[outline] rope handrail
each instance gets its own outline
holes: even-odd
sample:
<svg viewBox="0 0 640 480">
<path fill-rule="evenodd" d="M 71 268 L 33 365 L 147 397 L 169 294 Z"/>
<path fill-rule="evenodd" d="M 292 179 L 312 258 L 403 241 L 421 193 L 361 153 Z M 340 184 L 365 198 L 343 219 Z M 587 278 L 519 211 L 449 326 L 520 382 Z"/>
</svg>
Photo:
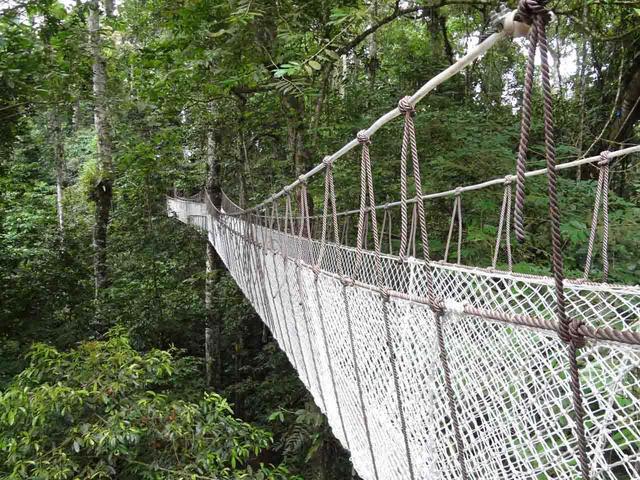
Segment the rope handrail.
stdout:
<svg viewBox="0 0 640 480">
<path fill-rule="evenodd" d="M 509 36 L 515 36 L 523 34 L 513 24 L 513 16 L 517 11 L 513 11 L 497 20 L 502 23 L 502 30 L 492 34 L 452 65 L 431 79 L 409 98 L 410 105 L 414 106 L 421 101 L 424 97 L 438 86 L 464 69 L 479 57 L 483 55 L 502 39 Z M 354 138 L 334 153 L 328 156 L 313 168 L 288 185 L 259 204 L 247 210 L 248 213 L 261 210 L 273 202 L 320 172 L 324 171 L 327 162 L 334 162 L 359 145 L 357 138 Z M 380 117 L 367 129 L 362 131 L 370 138 L 383 126 L 403 114 L 397 107 Z"/>
<path fill-rule="evenodd" d="M 449 197 L 468 192 L 480 190 L 495 186 L 503 186 L 506 180 L 515 180 L 515 175 L 508 174 L 504 176 L 478 183 L 438 192 L 430 193 L 422 195 L 422 200 L 430 200 Z M 601 156 L 600 154 L 589 157 L 583 158 L 563 163 L 556 165 L 556 171 L 560 170 L 564 170 L 601 161 Z M 635 153 L 640 153 L 640 144 L 615 151 L 610 151 L 607 157 L 611 160 Z M 546 167 L 535 170 L 532 170 L 525 173 L 525 177 L 529 178 L 547 174 L 548 170 Z M 395 201 L 381 204 L 375 207 L 376 210 L 385 209 L 401 206 L 402 201 Z M 344 216 L 353 215 L 359 213 L 359 209 L 353 209 L 337 212 L 336 216 Z M 406 201 L 407 204 L 412 204 L 417 201 L 414 197 Z M 312 219 L 321 218 L 323 214 L 318 214 L 308 217 Z M 227 215 L 234 215 L 232 212 Z M 301 217 L 293 217 L 298 219 Z"/>
</svg>

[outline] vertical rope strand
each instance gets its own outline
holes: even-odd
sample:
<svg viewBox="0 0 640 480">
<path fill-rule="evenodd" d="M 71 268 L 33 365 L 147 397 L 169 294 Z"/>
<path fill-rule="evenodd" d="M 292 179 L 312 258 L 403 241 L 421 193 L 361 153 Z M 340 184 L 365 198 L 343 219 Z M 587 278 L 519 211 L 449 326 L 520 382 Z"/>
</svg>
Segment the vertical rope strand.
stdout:
<svg viewBox="0 0 640 480">
<path fill-rule="evenodd" d="M 447 396 L 450 416 L 456 442 L 456 448 L 462 480 L 469 480 L 464 452 L 464 444 L 459 425 L 457 411 L 457 402 L 452 382 L 442 325 L 442 307 L 436 298 L 434 286 L 429 247 L 429 243 L 423 199 L 420 168 L 415 135 L 415 127 L 413 117 L 415 110 L 408 96 L 400 100 L 398 107 L 404 115 L 404 126 L 403 145 L 401 159 L 401 164 L 406 162 L 406 151 L 411 151 L 416 194 L 415 199 L 417 207 L 422 243 L 423 257 L 425 265 L 427 298 L 435 319 L 439 355 L 444 374 L 445 388 Z M 406 170 L 401 169 L 401 176 L 406 176 Z"/>
<path fill-rule="evenodd" d="M 542 82 L 544 101 L 544 117 L 545 149 L 548 172 L 548 193 L 552 243 L 552 255 L 553 271 L 556 293 L 556 306 L 559 325 L 559 333 L 562 339 L 569 343 L 569 350 L 570 372 L 576 435 L 578 444 L 579 465 L 584 480 L 589 480 L 590 476 L 584 420 L 585 413 L 583 404 L 577 355 L 578 348 L 583 345 L 584 339 L 577 334 L 574 323 L 566 314 L 565 299 L 563 286 L 564 278 L 562 249 L 560 227 L 560 216 L 557 187 L 556 154 L 554 138 L 554 130 L 552 96 L 548 58 L 548 50 L 545 26 L 546 21 L 542 14 L 534 16 L 534 25 L 539 37 L 538 41 L 540 49 Z"/>
<path fill-rule="evenodd" d="M 325 175 L 325 183 L 323 209 L 321 233 L 321 244 L 317 262 L 314 268 L 314 286 L 315 296 L 318 308 L 318 314 L 324 348 L 327 359 L 327 364 L 329 371 L 335 401 L 341 428 L 344 436 L 346 449 L 350 449 L 348 434 L 346 430 L 333 367 L 332 356 L 330 352 L 326 330 L 324 314 L 318 286 L 319 275 L 323 256 L 325 249 L 327 234 L 327 220 L 330 200 L 331 202 L 334 236 L 336 245 L 339 244 L 335 194 L 333 186 L 333 179 L 332 164 L 329 157 L 325 157 L 324 163 L 326 168 Z M 341 263 L 337 262 L 339 274 L 341 274 Z"/>
<path fill-rule="evenodd" d="M 598 164 L 600 168 L 595 198 L 586 259 L 583 278 L 588 280 L 592 264 L 598 225 L 600 208 L 603 210 L 603 228 L 602 249 L 603 281 L 607 283 L 609 270 L 608 253 L 609 222 L 608 203 L 609 177 L 609 152 L 605 151 L 601 153 L 601 159 Z"/>
<path fill-rule="evenodd" d="M 383 282 L 382 269 L 381 247 L 375 205 L 375 198 L 371 163 L 369 151 L 369 141 L 362 133 L 357 136 L 363 147 L 361 170 L 365 171 L 366 186 L 361 184 L 361 192 L 364 191 L 364 198 L 368 196 L 372 235 L 374 244 L 375 258 L 376 283 L 382 297 L 382 310 L 386 344 L 389 352 L 394 388 L 396 395 L 396 401 L 400 423 L 400 428 L 403 438 L 410 480 L 415 480 L 414 470 L 406 423 L 403 401 L 396 359 L 395 345 L 394 345 L 389 317 L 389 294 Z M 361 209 L 363 204 L 361 201 Z"/>
</svg>

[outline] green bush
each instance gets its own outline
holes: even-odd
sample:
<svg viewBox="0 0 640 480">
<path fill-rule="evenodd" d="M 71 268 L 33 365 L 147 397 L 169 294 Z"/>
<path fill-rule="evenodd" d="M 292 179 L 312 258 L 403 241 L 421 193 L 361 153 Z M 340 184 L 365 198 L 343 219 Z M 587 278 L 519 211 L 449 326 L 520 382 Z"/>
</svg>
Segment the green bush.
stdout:
<svg viewBox="0 0 640 480">
<path fill-rule="evenodd" d="M 132 348 L 126 335 L 116 330 L 104 341 L 88 341 L 66 354 L 44 344 L 36 344 L 28 354 L 29 366 L 0 393 L 0 479 L 96 479 L 100 478 L 155 479 L 292 479 L 285 467 L 264 466 L 257 458 L 272 443 L 271 434 L 234 418 L 227 401 L 216 394 L 206 393 L 196 401 L 182 398 L 177 393 L 181 375 L 194 375 L 189 360 L 176 358 L 173 352 L 155 350 L 142 354 Z M 181 396 L 194 397 L 183 391 Z"/>
</svg>

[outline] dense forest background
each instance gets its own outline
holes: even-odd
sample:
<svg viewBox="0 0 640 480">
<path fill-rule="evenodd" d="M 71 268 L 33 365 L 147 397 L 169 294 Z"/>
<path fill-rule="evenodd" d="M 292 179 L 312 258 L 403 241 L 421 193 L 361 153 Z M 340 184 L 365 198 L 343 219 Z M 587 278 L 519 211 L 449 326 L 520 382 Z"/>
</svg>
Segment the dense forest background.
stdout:
<svg viewBox="0 0 640 480">
<path fill-rule="evenodd" d="M 96 1 L 14 0 L 0 6 L 0 478 L 264 478 L 347 479 L 354 475 L 344 452 L 284 356 L 199 233 L 166 216 L 165 194 L 190 196 L 203 191 L 224 192 L 241 205 L 253 205 L 316 164 L 481 40 L 492 29 L 491 18 L 499 3 L 491 0 L 150 0 Z M 636 1 L 570 0 L 549 3 L 558 18 L 549 26 L 559 162 L 640 143 L 640 3 Z M 514 172 L 526 41 L 505 41 L 419 104 L 416 121 L 425 192 L 446 189 Z M 613 282 L 639 283 L 640 173 L 637 154 L 618 161 L 612 171 L 610 277 Z M 563 172 L 560 180 L 564 252 L 568 275 L 579 276 L 583 267 L 598 170 L 585 167 Z M 489 265 L 503 192 L 496 188 L 464 198 L 463 264 Z M 514 268 L 521 272 L 548 273 L 549 247 L 544 178 L 527 183 L 527 242 L 517 248 Z M 372 148 L 378 202 L 397 200 L 401 124 L 396 122 L 377 133 Z M 335 164 L 335 179 L 340 208 L 355 208 L 358 196 L 358 164 L 355 153 Z M 434 258 L 442 258 L 452 204 L 446 200 L 427 203 Z M 536 88 L 529 169 L 543 165 L 540 91 Z M 317 211 L 322 204 L 322 181 L 308 185 Z M 204 361 L 207 330 L 209 361 Z"/>
</svg>

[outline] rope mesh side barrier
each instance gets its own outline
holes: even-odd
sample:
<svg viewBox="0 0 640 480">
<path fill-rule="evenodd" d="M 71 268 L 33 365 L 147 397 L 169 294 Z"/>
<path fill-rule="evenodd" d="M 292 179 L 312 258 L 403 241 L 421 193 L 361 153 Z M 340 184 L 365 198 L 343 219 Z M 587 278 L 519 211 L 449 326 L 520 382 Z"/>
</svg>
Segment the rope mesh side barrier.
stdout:
<svg viewBox="0 0 640 480">
<path fill-rule="evenodd" d="M 350 451 L 355 469 L 364 480 L 412 480 L 426 478 L 608 480 L 640 477 L 640 323 L 640 288 L 589 281 L 601 211 L 603 280 L 608 281 L 608 194 L 611 159 L 640 150 L 637 146 L 556 166 L 546 24 L 550 17 L 544 0 L 520 0 L 518 10 L 500 18 L 503 31 L 494 35 L 384 116 L 317 167 L 259 205 L 245 211 L 224 195 L 219 209 L 208 199 L 167 199 L 168 213 L 206 233 L 230 272 L 293 365 L 340 442 Z M 516 175 L 433 194 L 423 195 L 414 121 L 416 103 L 440 83 L 455 74 L 506 35 L 524 34 L 531 27 Z M 557 180 L 559 170 L 597 161 L 600 169 L 583 278 L 569 281 L 564 276 Z M 524 179 L 546 173 L 551 237 L 552 277 L 512 273 L 511 229 L 512 181 L 516 184 L 514 219 L 515 238 L 524 240 Z M 504 189 L 490 269 L 461 265 L 462 221 L 461 194 L 496 185 Z M 404 118 L 400 164 L 400 201 L 376 205 L 369 139 L 381 126 L 399 116 Z M 526 171 L 535 53 L 540 50 L 546 169 Z M 357 210 L 337 213 L 333 162 L 360 145 L 360 205 Z M 431 262 L 424 200 L 449 196 L 455 197 L 443 262 Z M 324 199 L 322 215 L 310 217 L 307 180 L 320 171 L 324 172 Z M 393 205 L 400 208 L 400 239 L 397 255 L 393 255 L 391 213 Z M 348 246 L 349 214 L 358 214 L 355 247 Z M 447 262 L 455 222 L 458 230 L 456 265 Z M 507 271 L 496 270 L 504 233 Z M 409 162 L 415 186 L 414 198 L 407 198 Z M 299 194 L 299 216 L 294 216 L 291 194 Z M 278 200 L 285 200 L 284 217 L 279 217 Z M 381 231 L 376 212 L 384 207 Z M 389 253 L 381 252 L 388 233 Z M 416 252 L 418 233 L 422 252 Z M 337 217 L 346 216 L 341 229 Z M 369 228 L 374 249 L 369 250 Z"/>
<path fill-rule="evenodd" d="M 453 391 L 456 395 L 458 423 L 469 478 L 529 478 L 541 475 L 569 480 L 579 478 L 577 447 L 570 412 L 572 394 L 567 381 L 566 345 L 556 334 L 554 283 L 553 278 L 432 262 L 419 259 L 400 260 L 399 256 L 380 254 L 383 284 L 389 294 L 389 315 L 415 478 L 462 478 L 438 345 L 438 337 L 427 287 L 427 271 L 431 272 L 435 301 L 449 318 L 442 323 Z M 380 303 L 380 290 L 376 283 L 376 253 L 362 250 L 359 281 L 344 282 L 355 275 L 358 254 L 355 248 L 340 245 L 335 237 L 337 218 L 329 202 L 326 239 L 335 218 L 333 241 L 305 240 L 309 248 L 299 264 L 301 284 L 307 298 L 314 298 L 317 289 L 322 307 L 322 321 L 317 308 L 308 308 L 310 325 L 323 325 L 327 339 L 326 348 L 320 328 L 311 331 L 311 343 L 301 323 L 302 345 L 317 345 L 315 353 L 329 421 L 336 436 L 349 451 L 362 479 L 375 478 L 356 386 L 343 294 L 346 290 L 359 369 L 366 373 L 361 380 L 379 478 L 406 479 L 409 475 L 397 406 L 388 367 L 389 358 L 380 314 L 371 305 Z M 581 387 L 585 408 L 585 434 L 592 478 L 611 480 L 637 476 L 640 428 L 636 420 L 639 410 L 640 368 L 640 288 L 571 280 L 564 281 L 567 316 L 584 320 L 579 330 L 587 342 L 579 352 Z M 234 254 L 237 242 L 244 243 L 243 219 L 219 212 L 208 224 L 210 238 L 239 285 L 263 318 L 267 315 L 242 275 L 244 259 Z M 277 280 L 285 275 L 284 257 L 290 251 L 289 263 L 295 260 L 299 235 L 257 225 L 257 240 L 268 239 L 264 251 L 277 262 L 266 261 L 266 282 L 277 291 Z M 283 305 L 270 294 L 269 303 L 282 324 L 271 331 L 289 358 L 299 358 L 297 341 L 287 341 L 287 331 L 294 332 L 293 322 L 303 322 L 301 312 L 292 315 L 285 297 Z M 169 199 L 169 210 L 180 218 L 203 213 L 197 203 Z M 301 378 L 319 400 L 319 385 L 312 374 L 311 383 L 302 373 Z M 286 296 L 286 285 L 279 291 Z"/>
</svg>

